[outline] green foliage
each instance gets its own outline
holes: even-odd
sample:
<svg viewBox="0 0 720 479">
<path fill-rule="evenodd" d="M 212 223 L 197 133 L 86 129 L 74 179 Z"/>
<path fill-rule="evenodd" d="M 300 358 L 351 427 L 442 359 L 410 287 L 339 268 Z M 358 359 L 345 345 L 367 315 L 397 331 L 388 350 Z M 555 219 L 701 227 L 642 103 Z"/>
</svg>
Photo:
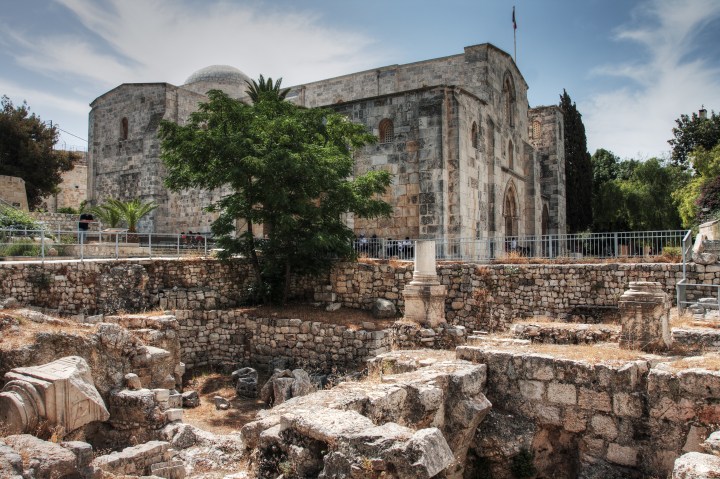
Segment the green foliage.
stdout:
<svg viewBox="0 0 720 479">
<path fill-rule="evenodd" d="M 691 154 L 689 158 L 695 174 L 688 182 L 673 193 L 673 197 L 678 205 L 679 211 L 684 227 L 691 228 L 696 226 L 705 221 L 716 218 L 720 213 L 720 205 L 717 198 L 718 190 L 716 185 L 720 176 L 720 143 L 710 150 L 699 148 Z"/>
<path fill-rule="evenodd" d="M 581 115 L 565 90 L 560 97 L 559 106 L 563 112 L 564 122 L 564 140 L 566 184 L 566 218 L 568 231 L 572 233 L 587 230 L 592 224 L 592 192 L 593 168 L 590 156 L 587 150 L 587 142 L 585 130 Z"/>
<path fill-rule="evenodd" d="M 41 246 L 31 239 L 22 238 L 24 239 L 17 239 L 5 244 L 0 247 L 0 256 L 21 256 L 36 257 L 41 255 Z"/>
<path fill-rule="evenodd" d="M 537 472 L 537 471 L 534 465 L 534 454 L 526 449 L 522 449 L 519 453 L 511 458 L 510 470 L 514 478 L 521 479 L 532 478 Z"/>
<path fill-rule="evenodd" d="M 677 229 L 681 224 L 681 219 L 672 193 L 687 183 L 689 175 L 680 168 L 653 158 L 643 162 L 632 160 L 622 161 L 610 152 L 600 149 L 592 157 L 594 175 L 593 192 L 593 231 L 627 231 Z"/>
<path fill-rule="evenodd" d="M 67 214 L 76 215 L 80 214 L 80 211 L 72 207 L 62 207 L 57 209 L 57 213 Z"/>
<path fill-rule="evenodd" d="M 21 229 L 36 230 L 40 229 L 40 225 L 35 221 L 33 217 L 22 211 L 12 207 L 4 205 L 0 205 L 0 228 L 10 228 Z"/>
<path fill-rule="evenodd" d="M 59 133 L 56 126 L 47 127 L 39 117 L 31 113 L 26 103 L 16 108 L 7 96 L 0 98 L 0 175 L 21 177 L 24 181 L 30 209 L 38 207 L 44 196 L 54 193 L 61 180 L 62 172 L 72 170 L 74 161 L 80 157 L 75 153 L 54 150 L 53 146 L 57 141 Z"/>
<path fill-rule="evenodd" d="M 275 101 L 284 100 L 291 89 L 281 89 L 282 78 L 280 78 L 274 83 L 270 77 L 265 80 L 263 75 L 261 74 L 258 81 L 252 80 L 250 82 L 246 82 L 248 86 L 247 91 L 248 94 L 254 104 L 258 103 L 261 99 L 266 100 Z"/>
<path fill-rule="evenodd" d="M 137 224 L 142 218 L 158 207 L 158 205 L 152 201 L 147 203 L 143 202 L 138 198 L 125 202 L 114 199 L 110 199 L 106 202 L 112 208 L 119 212 L 120 216 L 127 226 L 129 233 L 137 233 Z"/>
<path fill-rule="evenodd" d="M 361 218 L 389 215 L 392 207 L 378 198 L 390 184 L 391 178 L 386 171 L 373 171 L 354 178 L 352 150 L 375 140 L 364 128 L 329 110 L 301 108 L 282 100 L 283 94 L 261 94 L 253 105 L 246 105 L 216 90 L 208 93 L 209 101 L 192 114 L 186 126 L 164 121 L 161 125 L 162 157 L 167 169 L 166 185 L 174 191 L 190 188 L 216 189 L 228 188 L 231 192 L 211 206 L 220 215 L 211 227 L 224 258 L 239 253 L 251 259 L 257 276 L 264 285 L 268 285 L 274 298 L 283 302 L 287 297 L 291 275 L 315 274 L 327 268 L 332 260 L 352 257 L 353 232 L 342 221 L 342 214 L 350 212 Z M 253 226 L 262 224 L 267 238 L 259 242 L 253 235 Z M 258 87 L 272 83 L 261 78 Z M 281 93 L 277 81 L 271 89 Z"/>
<path fill-rule="evenodd" d="M 96 216 L 107 226 L 111 228 L 116 228 L 123 221 L 128 228 L 128 232 L 133 233 L 137 233 L 137 224 L 142 218 L 158 207 L 157 203 L 151 202 L 144 203 L 138 198 L 128 201 L 121 201 L 116 199 L 110 198 L 105 203 L 91 208 L 91 213 Z"/>
<path fill-rule="evenodd" d="M 690 116 L 683 114 L 680 118 L 675 120 L 677 125 L 673 130 L 674 138 L 668 141 L 672 148 L 671 154 L 673 163 L 679 166 L 686 168 L 690 162 L 692 154 L 700 148 L 710 150 L 720 143 L 720 115 L 716 115 L 715 112 L 711 112 L 710 116 L 706 118 L 700 118 L 698 114 L 694 113 Z"/>
</svg>

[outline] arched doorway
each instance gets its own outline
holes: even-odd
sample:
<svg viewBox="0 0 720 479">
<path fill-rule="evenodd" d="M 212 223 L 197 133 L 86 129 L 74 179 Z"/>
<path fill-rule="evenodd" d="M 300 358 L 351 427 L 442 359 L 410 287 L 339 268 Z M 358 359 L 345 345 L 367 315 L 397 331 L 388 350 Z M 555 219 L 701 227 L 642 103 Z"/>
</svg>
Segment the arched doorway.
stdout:
<svg viewBox="0 0 720 479">
<path fill-rule="evenodd" d="M 506 189 L 503 205 L 503 213 L 505 228 L 506 250 L 513 251 L 517 249 L 518 223 L 519 216 L 518 213 L 518 207 L 517 196 L 514 184 L 511 181 Z"/>
</svg>

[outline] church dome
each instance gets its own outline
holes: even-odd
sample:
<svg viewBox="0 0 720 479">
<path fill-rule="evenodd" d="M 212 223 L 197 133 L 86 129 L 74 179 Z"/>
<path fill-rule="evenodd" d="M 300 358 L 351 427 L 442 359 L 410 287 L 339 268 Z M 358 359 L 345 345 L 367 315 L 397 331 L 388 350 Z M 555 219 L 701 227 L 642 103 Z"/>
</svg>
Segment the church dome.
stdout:
<svg viewBox="0 0 720 479">
<path fill-rule="evenodd" d="M 186 85 L 202 82 L 217 83 L 237 83 L 244 84 L 245 82 L 250 80 L 250 78 L 237 68 L 227 65 L 212 65 L 198 70 L 189 76 L 185 82 Z"/>
<path fill-rule="evenodd" d="M 225 65 L 213 65 L 198 70 L 189 76 L 185 82 L 184 87 L 193 91 L 204 94 L 208 91 L 214 89 L 218 89 L 223 91 L 232 97 L 237 98 L 243 96 L 247 87 L 246 81 L 249 82 L 250 78 L 240 70 L 231 66 Z"/>
</svg>

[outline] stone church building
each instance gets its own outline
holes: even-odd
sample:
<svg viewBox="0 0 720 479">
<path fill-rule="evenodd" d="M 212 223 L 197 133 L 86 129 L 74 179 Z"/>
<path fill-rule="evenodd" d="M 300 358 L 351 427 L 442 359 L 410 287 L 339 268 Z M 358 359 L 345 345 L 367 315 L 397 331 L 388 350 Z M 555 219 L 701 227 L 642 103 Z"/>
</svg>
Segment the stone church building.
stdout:
<svg viewBox="0 0 720 479">
<path fill-rule="evenodd" d="M 402 65 L 393 65 L 292 87 L 287 99 L 306 107 L 329 107 L 368 127 L 378 138 L 378 142 L 355 153 L 357 174 L 373 169 L 387 169 L 394 177 L 385 199 L 395 207 L 391 218 L 376 220 L 350 219 L 356 233 L 382 238 L 467 239 L 509 237 L 565 233 L 565 182 L 562 114 L 556 106 L 529 108 L 527 97 L 528 86 L 510 55 L 489 43 L 467 47 L 462 54 Z M 100 203 L 108 198 L 153 200 L 160 205 L 140 226 L 140 231 L 170 233 L 185 231 L 208 231 L 214 217 L 202 208 L 223 195 L 222 191 L 186 191 L 176 194 L 165 189 L 157 129 L 162 119 L 183 123 L 210 89 L 221 89 L 231 96 L 246 101 L 246 75 L 231 66 L 213 66 L 194 72 L 181 87 L 165 83 L 123 84 L 92 101 L 89 128 L 88 194 L 93 204 Z"/>
</svg>

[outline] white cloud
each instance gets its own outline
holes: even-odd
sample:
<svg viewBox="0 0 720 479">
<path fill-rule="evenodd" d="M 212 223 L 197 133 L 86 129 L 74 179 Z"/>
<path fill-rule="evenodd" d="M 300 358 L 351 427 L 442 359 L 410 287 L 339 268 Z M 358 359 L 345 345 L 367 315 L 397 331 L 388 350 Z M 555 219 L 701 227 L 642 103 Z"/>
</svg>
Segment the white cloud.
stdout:
<svg viewBox="0 0 720 479">
<path fill-rule="evenodd" d="M 628 64 L 605 65 L 596 69 L 595 73 L 627 78 L 633 81 L 633 86 L 613 91 L 597 93 L 578 108 L 583 112 L 591 152 L 600 147 L 611 149 L 621 157 L 660 156 L 669 150 L 668 143 L 675 118 L 698 109 L 703 104 L 710 107 L 709 103 L 720 98 L 720 68 L 701 57 L 690 62 L 683 60 L 692 48 L 698 32 L 712 21 L 720 16 L 720 3 L 713 0 L 651 0 L 639 6 L 635 15 L 645 25 L 635 28 L 624 27 L 618 30 L 616 37 L 619 41 L 631 41 L 639 43 L 648 50 L 647 61 Z M 717 50 L 718 45 L 707 45 Z"/>
<path fill-rule="evenodd" d="M 239 68 L 253 78 L 262 73 L 275 77 L 283 75 L 286 86 L 338 75 L 377 64 L 382 59 L 366 51 L 373 41 L 364 35 L 325 27 L 317 14 L 279 11 L 266 4 L 256 3 L 251 5 L 219 0 L 212 3 L 203 2 L 192 7 L 170 0 L 108 0 L 102 3 L 91 0 L 56 0 L 75 14 L 84 26 L 103 41 L 94 43 L 80 34 L 26 38 L 14 31 L 14 37 L 22 49 L 16 56 L 17 62 L 29 69 L 48 74 L 64 73 L 82 76 L 105 87 L 127 82 L 143 82 L 166 81 L 180 85 L 193 71 L 212 64 L 229 64 Z"/>
</svg>

